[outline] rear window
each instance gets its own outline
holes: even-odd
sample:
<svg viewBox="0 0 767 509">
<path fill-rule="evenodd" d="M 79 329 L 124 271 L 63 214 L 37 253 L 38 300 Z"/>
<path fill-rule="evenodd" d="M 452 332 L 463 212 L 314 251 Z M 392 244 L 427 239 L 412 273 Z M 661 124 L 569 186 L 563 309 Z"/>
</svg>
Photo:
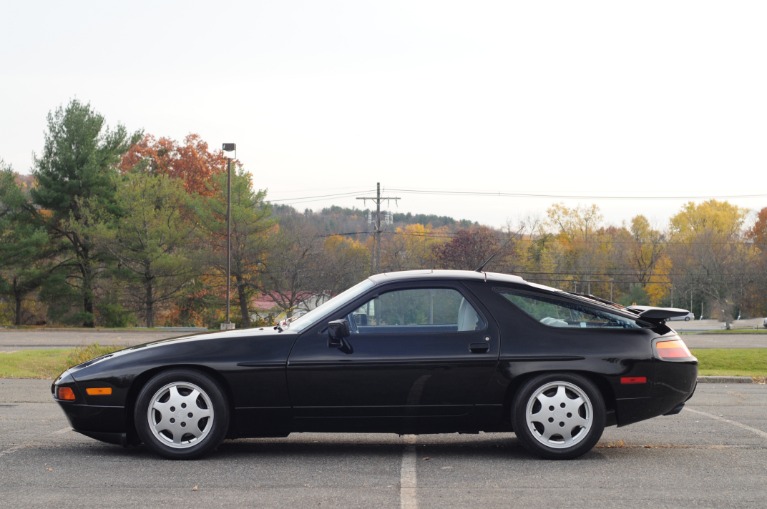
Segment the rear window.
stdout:
<svg viewBox="0 0 767 509">
<path fill-rule="evenodd" d="M 576 328 L 641 328 L 637 321 L 631 318 L 580 302 L 561 299 L 554 296 L 505 288 L 495 288 L 494 291 L 502 296 L 509 302 L 537 321 L 547 326 L 553 327 Z"/>
</svg>

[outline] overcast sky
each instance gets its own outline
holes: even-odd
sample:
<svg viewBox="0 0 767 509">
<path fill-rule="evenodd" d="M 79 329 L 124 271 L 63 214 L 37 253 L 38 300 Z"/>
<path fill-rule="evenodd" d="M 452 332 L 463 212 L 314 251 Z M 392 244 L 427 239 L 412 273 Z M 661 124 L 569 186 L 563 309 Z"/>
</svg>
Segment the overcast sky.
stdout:
<svg viewBox="0 0 767 509">
<path fill-rule="evenodd" d="M 168 1 L 0 0 L 0 157 L 20 173 L 30 173 L 34 154 L 42 152 L 47 113 L 77 97 L 105 116 L 107 123 L 179 140 L 196 132 L 215 149 L 225 142 L 237 143 L 237 156 L 271 200 L 312 209 L 330 205 L 365 208 L 357 197 L 374 196 L 379 181 L 384 195 L 401 198 L 385 207 L 395 212 L 434 213 L 500 227 L 528 217 L 543 217 L 547 208 L 558 201 L 572 207 L 598 204 L 607 223 L 618 225 L 641 212 L 660 228 L 685 202 L 716 198 L 755 210 L 767 206 L 767 1 L 562 1 L 336 0 Z"/>
</svg>

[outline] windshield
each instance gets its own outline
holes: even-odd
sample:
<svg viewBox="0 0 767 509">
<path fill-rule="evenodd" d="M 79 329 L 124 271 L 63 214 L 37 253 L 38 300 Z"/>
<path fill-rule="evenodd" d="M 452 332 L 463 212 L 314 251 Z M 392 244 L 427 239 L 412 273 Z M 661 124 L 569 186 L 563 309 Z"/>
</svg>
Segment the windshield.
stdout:
<svg viewBox="0 0 767 509">
<path fill-rule="evenodd" d="M 289 323 L 286 327 L 292 331 L 301 332 L 323 318 L 328 316 L 374 286 L 374 284 L 371 280 L 367 279 L 353 286 L 300 317 Z"/>
</svg>

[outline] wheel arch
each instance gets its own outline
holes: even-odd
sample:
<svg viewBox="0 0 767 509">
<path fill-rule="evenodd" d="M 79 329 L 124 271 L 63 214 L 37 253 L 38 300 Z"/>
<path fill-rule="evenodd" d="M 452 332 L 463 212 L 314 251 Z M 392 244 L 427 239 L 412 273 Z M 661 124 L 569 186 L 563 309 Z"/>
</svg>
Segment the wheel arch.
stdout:
<svg viewBox="0 0 767 509">
<path fill-rule="evenodd" d="M 202 373 L 212 378 L 219 386 L 223 392 L 226 398 L 226 404 L 231 415 L 233 415 L 233 394 L 230 386 L 225 378 L 218 372 L 206 366 L 193 364 L 178 364 L 161 366 L 149 369 L 141 373 L 134 378 L 128 391 L 125 403 L 125 414 L 127 443 L 136 445 L 140 441 L 135 427 L 134 420 L 135 407 L 139 394 L 144 386 L 155 376 L 161 373 L 178 369 L 183 369 L 195 371 Z M 234 420 L 230 419 L 228 426 L 227 437 L 231 432 Z"/>
<path fill-rule="evenodd" d="M 616 397 L 610 384 L 605 376 L 594 372 L 575 370 L 541 370 L 539 371 L 533 371 L 522 374 L 513 378 L 509 384 L 506 391 L 504 401 L 504 418 L 511 425 L 513 421 L 512 416 L 513 403 L 519 391 L 526 382 L 531 379 L 540 375 L 561 374 L 570 374 L 579 375 L 587 379 L 594 384 L 599 391 L 605 404 L 606 420 L 606 426 L 615 424 Z"/>
</svg>

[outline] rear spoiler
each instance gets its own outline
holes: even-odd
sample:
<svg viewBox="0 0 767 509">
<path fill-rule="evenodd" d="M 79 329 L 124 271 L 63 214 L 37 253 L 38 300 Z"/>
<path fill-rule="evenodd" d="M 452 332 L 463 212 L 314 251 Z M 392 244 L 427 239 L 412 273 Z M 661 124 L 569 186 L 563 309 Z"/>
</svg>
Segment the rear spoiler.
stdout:
<svg viewBox="0 0 767 509">
<path fill-rule="evenodd" d="M 686 316 L 690 312 L 686 309 L 674 308 L 667 308 L 643 306 L 629 306 L 625 309 L 639 315 L 639 318 L 655 323 L 663 323 L 670 318 Z"/>
</svg>

